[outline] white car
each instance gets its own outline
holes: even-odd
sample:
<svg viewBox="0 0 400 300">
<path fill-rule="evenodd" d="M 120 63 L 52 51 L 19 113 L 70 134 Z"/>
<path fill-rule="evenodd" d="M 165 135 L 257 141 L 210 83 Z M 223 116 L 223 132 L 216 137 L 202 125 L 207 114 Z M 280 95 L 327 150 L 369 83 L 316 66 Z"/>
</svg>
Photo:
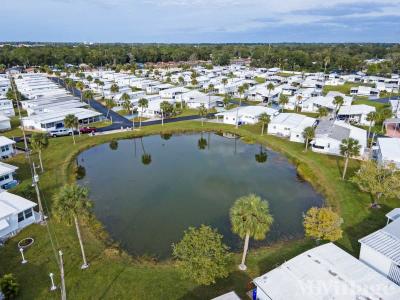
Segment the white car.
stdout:
<svg viewBox="0 0 400 300">
<path fill-rule="evenodd" d="M 50 131 L 49 134 L 52 137 L 56 137 L 72 135 L 72 130 L 70 129 L 60 128 L 62 129 L 58 129 Z"/>
</svg>

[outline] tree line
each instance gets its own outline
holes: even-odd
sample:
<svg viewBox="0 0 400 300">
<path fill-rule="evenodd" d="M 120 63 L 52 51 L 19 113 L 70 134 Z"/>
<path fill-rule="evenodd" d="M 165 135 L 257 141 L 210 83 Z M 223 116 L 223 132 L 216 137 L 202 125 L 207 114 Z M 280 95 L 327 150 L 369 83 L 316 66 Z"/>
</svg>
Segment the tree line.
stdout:
<svg viewBox="0 0 400 300">
<path fill-rule="evenodd" d="M 375 58 L 390 60 L 368 70 L 372 72 L 397 72 L 400 68 L 400 46 L 393 44 L 273 44 L 269 45 L 259 44 L 203 44 L 197 45 L 181 44 L 97 44 L 93 45 L 71 44 L 49 44 L 45 45 L 28 47 L 29 46 L 16 47 L 12 45 L 5 45 L 0 48 L 0 63 L 2 68 L 14 66 L 37 66 L 41 65 L 60 66 L 67 64 L 79 65 L 83 63 L 95 66 L 112 66 L 139 63 L 175 62 L 210 61 L 215 65 L 228 65 L 233 58 L 251 58 L 253 67 L 280 67 L 287 70 L 324 71 L 329 70 L 354 71 L 366 67 L 364 60 Z"/>
</svg>

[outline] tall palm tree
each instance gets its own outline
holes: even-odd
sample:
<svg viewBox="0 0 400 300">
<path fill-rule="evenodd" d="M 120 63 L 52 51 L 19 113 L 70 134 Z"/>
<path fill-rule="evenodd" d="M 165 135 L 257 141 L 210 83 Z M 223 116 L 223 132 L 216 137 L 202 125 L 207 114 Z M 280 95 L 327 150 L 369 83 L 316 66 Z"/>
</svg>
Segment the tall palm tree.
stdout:
<svg viewBox="0 0 400 300">
<path fill-rule="evenodd" d="M 288 105 L 289 99 L 286 95 L 282 94 L 281 93 L 279 100 L 279 104 L 281 107 L 281 112 L 283 112 L 284 108 L 284 107 L 287 103 Z"/>
<path fill-rule="evenodd" d="M 262 128 L 261 135 L 265 134 L 264 133 L 265 126 L 267 126 L 267 130 L 268 128 L 268 124 L 269 124 L 271 120 L 270 116 L 266 113 L 263 113 L 259 115 L 258 120 L 262 125 Z"/>
<path fill-rule="evenodd" d="M 76 83 L 76 87 L 79 91 L 80 89 L 80 94 L 81 102 L 83 102 L 83 91 L 85 87 L 84 83 L 80 81 Z"/>
<path fill-rule="evenodd" d="M 198 110 L 198 113 L 201 118 L 202 124 L 203 127 L 204 123 L 204 119 L 207 115 L 207 113 L 208 113 L 206 108 L 205 108 L 204 104 L 201 104 Z"/>
<path fill-rule="evenodd" d="M 167 101 L 162 101 L 160 104 L 161 115 L 162 121 L 162 127 L 164 124 L 164 117 L 169 113 L 171 106 L 171 104 Z"/>
<path fill-rule="evenodd" d="M 116 106 L 115 101 L 113 99 L 107 98 L 105 101 L 105 106 L 108 110 L 107 113 L 106 118 L 108 118 L 110 110 Z"/>
<path fill-rule="evenodd" d="M 303 98 L 302 95 L 300 95 L 300 94 L 296 96 L 296 112 L 298 112 L 300 107 L 300 103 Z"/>
<path fill-rule="evenodd" d="M 318 110 L 318 117 L 320 118 L 324 117 L 328 115 L 328 109 L 325 107 L 319 107 Z"/>
<path fill-rule="evenodd" d="M 89 84 L 93 81 L 93 77 L 90 75 L 89 74 L 86 78 L 89 83 Z"/>
<path fill-rule="evenodd" d="M 382 109 L 379 113 L 379 118 L 382 123 L 381 131 L 383 132 L 384 126 L 384 121 L 387 119 L 392 117 L 393 115 L 393 113 L 391 109 L 389 108 L 386 108 Z"/>
<path fill-rule="evenodd" d="M 127 93 L 123 93 L 121 97 L 122 102 L 123 100 L 122 105 L 124 110 L 128 111 L 128 113 L 130 113 L 132 106 L 131 107 L 130 97 Z"/>
<path fill-rule="evenodd" d="M 33 133 L 31 138 L 30 141 L 32 149 L 38 153 L 41 170 L 43 172 L 44 170 L 42 160 L 42 150 L 46 149 L 48 147 L 49 143 L 48 139 L 48 135 L 44 133 Z"/>
<path fill-rule="evenodd" d="M 239 104 L 236 111 L 236 128 L 238 128 L 239 124 L 239 119 L 238 121 L 239 115 L 239 109 L 241 105 L 242 101 L 242 96 L 245 92 L 246 91 L 246 87 L 243 85 L 238 87 L 238 92 L 240 97 L 239 98 Z"/>
<path fill-rule="evenodd" d="M 369 125 L 368 129 L 368 133 L 367 138 L 371 137 L 370 136 L 371 130 L 373 124 L 377 119 L 378 116 L 376 112 L 372 111 L 367 114 L 366 120 L 370 122 Z"/>
<path fill-rule="evenodd" d="M 112 99 L 113 98 L 114 98 L 116 93 L 120 92 L 119 91 L 119 86 L 115 83 L 113 83 L 110 88 L 110 90 L 113 95 Z"/>
<path fill-rule="evenodd" d="M 104 85 L 105 85 L 104 81 L 99 81 L 99 86 L 101 86 L 102 92 L 102 96 L 104 99 Z"/>
<path fill-rule="evenodd" d="M 85 90 L 83 93 L 83 98 L 87 100 L 89 105 L 90 105 L 90 100 L 93 99 L 93 95 L 94 96 L 92 91 L 90 90 Z"/>
<path fill-rule="evenodd" d="M 269 82 L 271 83 L 268 83 L 267 88 L 269 92 L 268 97 L 268 101 L 267 103 L 271 102 L 270 101 L 270 95 L 272 90 L 274 90 L 274 86 L 273 83 Z"/>
<path fill-rule="evenodd" d="M 69 114 L 65 116 L 64 123 L 64 127 L 68 128 L 72 130 L 72 133 L 73 143 L 76 144 L 74 134 L 74 130 L 79 127 L 79 122 L 78 118 L 74 115 L 73 114 Z"/>
<path fill-rule="evenodd" d="M 243 239 L 245 239 L 244 247 L 241 264 L 239 265 L 239 269 L 246 270 L 245 262 L 249 244 L 250 236 L 256 240 L 260 240 L 265 239 L 266 235 L 269 230 L 271 225 L 273 222 L 273 218 L 269 211 L 269 206 L 267 201 L 263 201 L 260 197 L 250 193 L 249 195 L 241 197 L 235 201 L 234 205 L 230 210 L 230 218 L 233 232 L 237 234 Z"/>
<path fill-rule="evenodd" d="M 305 146 L 305 151 L 309 150 L 308 149 L 309 142 L 313 139 L 314 139 L 315 135 L 315 128 L 311 126 L 310 127 L 306 127 L 303 132 L 303 137 L 306 141 Z"/>
<path fill-rule="evenodd" d="M 358 141 L 352 138 L 347 138 L 349 139 L 343 139 L 340 146 L 340 154 L 344 156 L 345 158 L 345 164 L 342 176 L 343 181 L 344 179 L 347 171 L 348 163 L 350 157 L 354 157 L 360 155 L 360 150 L 361 146 Z"/>
<path fill-rule="evenodd" d="M 226 109 L 228 105 L 230 102 L 230 96 L 227 94 L 225 94 L 223 100 L 224 108 Z"/>
<path fill-rule="evenodd" d="M 141 98 L 140 100 L 139 98 L 138 105 L 141 109 L 141 113 L 139 121 L 140 123 L 140 129 L 142 125 L 142 117 L 144 109 L 148 107 L 148 99 L 145 98 Z"/>
<path fill-rule="evenodd" d="M 344 100 L 342 96 L 335 96 L 334 99 L 333 103 L 335 106 L 335 117 L 343 104 L 344 104 Z"/>
<path fill-rule="evenodd" d="M 75 224 L 77 234 L 81 250 L 83 262 L 81 269 L 85 269 L 89 267 L 86 257 L 79 225 L 79 219 L 86 219 L 89 217 L 92 206 L 92 202 L 88 198 L 89 192 L 87 188 L 83 187 L 82 187 L 75 184 L 71 185 L 65 185 L 55 197 L 53 205 L 53 213 L 54 217 L 60 221 L 65 222 L 70 225 L 73 223 Z"/>
</svg>

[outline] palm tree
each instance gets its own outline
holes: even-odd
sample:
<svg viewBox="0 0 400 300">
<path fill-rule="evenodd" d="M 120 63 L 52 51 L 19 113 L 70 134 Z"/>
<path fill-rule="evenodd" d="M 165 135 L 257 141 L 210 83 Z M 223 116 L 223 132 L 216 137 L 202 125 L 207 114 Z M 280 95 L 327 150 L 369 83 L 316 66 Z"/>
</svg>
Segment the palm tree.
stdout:
<svg viewBox="0 0 400 300">
<path fill-rule="evenodd" d="M 144 98 L 142 98 L 138 101 L 138 105 L 141 109 L 141 113 L 139 121 L 140 123 L 140 127 L 141 129 L 142 121 L 142 117 L 144 109 L 148 107 L 148 100 Z"/>
<path fill-rule="evenodd" d="M 115 83 L 113 83 L 110 88 L 110 90 L 113 95 L 112 99 L 113 98 L 114 98 L 116 93 L 120 92 L 119 91 L 119 86 Z"/>
<path fill-rule="evenodd" d="M 208 112 L 207 111 L 207 110 L 204 105 L 205 104 L 201 104 L 198 110 L 199 116 L 201 117 L 202 125 L 203 127 L 204 123 L 204 117 L 206 117 Z"/>
<path fill-rule="evenodd" d="M 281 93 L 279 100 L 279 105 L 281 106 L 281 110 L 283 113 L 284 107 L 287 103 L 288 105 L 289 99 L 286 95 L 282 94 Z"/>
<path fill-rule="evenodd" d="M 89 83 L 89 84 L 93 81 L 93 77 L 90 75 L 88 75 L 87 78 L 86 78 Z"/>
<path fill-rule="evenodd" d="M 228 83 L 228 79 L 227 78 L 223 78 L 221 81 L 225 89 L 226 84 Z"/>
<path fill-rule="evenodd" d="M 112 99 L 106 99 L 105 105 L 108 110 L 107 113 L 106 118 L 108 118 L 110 110 L 116 105 L 114 100 Z"/>
<path fill-rule="evenodd" d="M 269 84 L 268 82 L 267 88 L 269 92 L 268 97 L 268 101 L 267 103 L 271 102 L 270 101 L 270 95 L 272 90 L 274 90 L 274 85 L 270 82 Z"/>
<path fill-rule="evenodd" d="M 227 94 L 225 94 L 223 100 L 224 108 L 228 108 L 227 107 L 230 102 L 230 96 Z"/>
<path fill-rule="evenodd" d="M 44 170 L 42 160 L 42 150 L 46 149 L 47 148 L 49 144 L 48 139 L 48 135 L 44 133 L 33 133 L 31 138 L 30 141 L 32 149 L 38 153 L 40 163 L 41 171 L 43 172 Z"/>
<path fill-rule="evenodd" d="M 303 137 L 306 141 L 305 146 L 305 151 L 309 150 L 308 149 L 309 142 L 315 137 L 315 128 L 311 126 L 310 127 L 306 127 L 303 132 Z"/>
<path fill-rule="evenodd" d="M 79 121 L 77 117 L 72 114 L 69 114 L 65 116 L 64 123 L 64 127 L 68 128 L 72 130 L 72 133 L 73 143 L 76 144 L 75 142 L 74 131 L 79 125 Z"/>
<path fill-rule="evenodd" d="M 232 231 L 237 234 L 243 239 L 245 239 L 243 254 L 241 264 L 239 265 L 239 269 L 246 270 L 245 262 L 249 244 L 250 236 L 256 240 L 260 240 L 265 239 L 266 235 L 269 230 L 271 225 L 273 222 L 273 218 L 269 211 L 269 206 L 267 201 L 263 201 L 260 197 L 250 193 L 249 195 L 241 197 L 235 201 L 234 205 L 230 210 L 230 218 L 232 226 Z"/>
<path fill-rule="evenodd" d="M 93 99 L 93 92 L 90 90 L 85 90 L 83 93 L 84 100 L 85 99 L 87 100 L 89 105 L 90 105 L 90 100 Z"/>
<path fill-rule="evenodd" d="M 162 120 L 162 127 L 164 124 L 164 118 L 169 111 L 171 106 L 171 105 L 168 101 L 164 101 L 160 103 L 161 116 Z"/>
<path fill-rule="evenodd" d="M 296 96 L 296 112 L 298 112 L 300 107 L 300 103 L 303 97 L 302 98 L 302 94 L 301 96 L 300 94 Z"/>
<path fill-rule="evenodd" d="M 349 139 L 343 139 L 341 144 L 340 147 L 340 154 L 344 156 L 345 158 L 345 164 L 342 176 L 343 181 L 344 179 L 347 171 L 348 163 L 350 157 L 354 157 L 360 155 L 360 150 L 361 146 L 358 141 L 352 138 L 347 138 Z"/>
<path fill-rule="evenodd" d="M 370 136 L 371 130 L 373 124 L 377 119 L 378 116 L 376 112 L 372 111 L 367 114 L 366 120 L 370 122 L 368 129 L 368 133 L 367 138 L 371 137 Z"/>
<path fill-rule="evenodd" d="M 333 103 L 335 106 L 335 115 L 337 115 L 337 113 L 342 105 L 344 104 L 344 100 L 342 96 L 335 96 L 334 99 Z"/>
<path fill-rule="evenodd" d="M 198 85 L 198 82 L 196 78 L 193 78 L 191 81 L 191 85 L 195 87 L 196 86 Z"/>
<path fill-rule="evenodd" d="M 178 79 L 179 82 L 182 86 L 184 83 L 185 82 L 183 77 L 181 75 Z"/>
<path fill-rule="evenodd" d="M 256 162 L 261 163 L 265 163 L 267 160 L 267 152 L 265 152 L 263 151 L 263 147 L 264 146 L 260 145 L 260 152 L 256 154 L 255 153 L 255 158 Z"/>
<path fill-rule="evenodd" d="M 266 113 L 263 113 L 259 115 L 258 120 L 261 124 L 262 122 L 262 128 L 261 135 L 265 134 L 264 133 L 264 129 L 266 125 L 268 130 L 268 124 L 269 124 L 271 120 L 270 116 Z"/>
<path fill-rule="evenodd" d="M 86 257 L 83 244 L 79 223 L 79 219 L 87 219 L 90 215 L 90 211 L 92 207 L 92 202 L 88 198 L 89 192 L 87 188 L 83 187 L 82 187 L 75 184 L 71 185 L 65 185 L 55 197 L 53 205 L 53 213 L 54 217 L 60 221 L 65 222 L 70 225 L 73 223 L 75 224 L 77 234 L 81 250 L 83 262 L 81 269 L 85 269 L 89 267 Z"/>
<path fill-rule="evenodd" d="M 236 128 L 238 128 L 239 124 L 238 117 L 239 119 L 239 109 L 241 105 L 242 101 L 242 96 L 244 93 L 246 89 L 247 88 L 243 85 L 238 87 L 238 92 L 240 97 L 239 98 L 239 106 L 237 107 L 236 114 Z"/>
<path fill-rule="evenodd" d="M 84 83 L 80 81 L 76 83 L 76 87 L 79 91 L 80 89 L 80 94 L 81 102 L 83 102 L 83 91 L 85 87 Z"/>
<path fill-rule="evenodd" d="M 380 121 L 382 122 L 382 126 L 381 130 L 383 133 L 384 125 L 384 121 L 387 119 L 392 117 L 393 115 L 393 113 L 391 109 L 389 108 L 384 108 L 384 109 L 380 111 L 379 116 Z"/>
<path fill-rule="evenodd" d="M 130 113 L 131 109 L 132 105 L 131 107 L 130 97 L 127 93 L 123 93 L 121 97 L 123 109 L 129 113 Z"/>
<path fill-rule="evenodd" d="M 319 107 L 318 110 L 318 117 L 320 118 L 324 117 L 328 115 L 328 109 L 325 107 Z"/>
<path fill-rule="evenodd" d="M 102 92 L 102 96 L 104 99 L 104 85 L 105 85 L 104 81 L 99 81 L 99 85 L 101 86 Z"/>
</svg>

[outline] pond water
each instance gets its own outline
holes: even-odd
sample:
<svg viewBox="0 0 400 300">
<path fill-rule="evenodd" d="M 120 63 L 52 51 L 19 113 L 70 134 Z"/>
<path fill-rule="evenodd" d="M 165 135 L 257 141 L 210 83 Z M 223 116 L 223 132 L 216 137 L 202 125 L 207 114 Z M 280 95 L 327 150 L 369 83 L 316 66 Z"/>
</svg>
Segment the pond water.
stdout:
<svg viewBox="0 0 400 300">
<path fill-rule="evenodd" d="M 85 176 L 77 182 L 90 188 L 90 197 L 94 202 L 94 212 L 114 240 L 120 243 L 121 247 L 134 255 L 147 255 L 163 258 L 171 256 L 171 244 L 180 240 L 188 227 L 206 224 L 216 228 L 224 237 L 224 241 L 232 250 L 239 250 L 242 246 L 242 241 L 230 231 L 229 209 L 238 197 L 251 193 L 255 193 L 268 201 L 275 221 L 265 241 L 251 241 L 251 247 L 264 245 L 277 240 L 297 237 L 303 235 L 302 220 L 303 213 L 313 206 L 321 206 L 324 200 L 309 184 L 298 177 L 295 167 L 282 155 L 258 145 L 247 144 L 236 138 L 229 138 L 211 133 L 200 134 L 153 136 L 115 142 L 94 147 L 80 154 L 77 162 L 83 167 Z"/>
</svg>

